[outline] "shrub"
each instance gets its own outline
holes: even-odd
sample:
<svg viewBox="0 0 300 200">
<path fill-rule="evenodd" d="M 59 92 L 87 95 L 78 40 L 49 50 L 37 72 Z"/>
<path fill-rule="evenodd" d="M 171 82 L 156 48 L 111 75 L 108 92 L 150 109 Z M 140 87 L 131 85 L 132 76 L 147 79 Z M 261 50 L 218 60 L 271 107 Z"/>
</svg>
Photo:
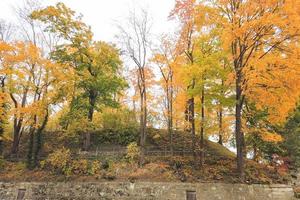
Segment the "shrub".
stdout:
<svg viewBox="0 0 300 200">
<path fill-rule="evenodd" d="M 138 124 L 134 112 L 127 109 L 121 108 L 116 109 L 104 109 L 99 116 L 97 124 L 101 124 L 101 127 L 96 127 L 95 131 L 92 133 L 92 137 L 93 141 L 95 141 L 94 145 L 104 144 L 127 145 L 132 142 L 136 142 L 138 138 L 139 131 L 138 130 Z"/>
<path fill-rule="evenodd" d="M 88 174 L 89 168 L 89 164 L 87 160 L 83 159 L 78 159 L 80 160 L 73 160 L 71 163 L 70 168 L 72 172 L 72 174 L 79 175 L 84 175 Z"/>
<path fill-rule="evenodd" d="M 60 173 L 68 175 L 70 172 L 69 168 L 71 161 L 71 153 L 69 149 L 61 148 L 63 149 L 59 149 L 50 154 L 46 160 L 41 162 L 41 164 L 42 168 L 46 168 L 51 170 L 51 171 Z"/>
<path fill-rule="evenodd" d="M 127 149 L 126 160 L 127 158 L 129 162 L 134 163 L 132 162 L 137 162 L 139 158 L 140 154 L 140 149 L 137 144 L 136 142 L 132 142 L 134 143 L 130 143 L 127 147 Z"/>
<path fill-rule="evenodd" d="M 89 170 L 89 174 L 94 175 L 99 173 L 101 168 L 101 163 L 97 160 L 96 160 L 92 162 Z"/>
<path fill-rule="evenodd" d="M 89 160 L 83 159 L 72 159 L 70 150 L 65 148 L 62 148 L 57 150 L 50 154 L 49 155 L 47 159 L 43 161 L 41 161 L 41 168 L 50 170 L 55 173 L 67 175 L 67 176 L 72 175 L 94 175 L 99 173 L 100 172 L 101 164 L 100 162 L 96 160 L 92 162 L 87 161 Z"/>
<path fill-rule="evenodd" d="M 123 145 L 127 145 L 138 140 L 138 129 L 135 127 L 130 127 L 118 128 L 114 127 L 116 128 L 107 128 L 95 131 L 96 132 L 92 132 L 91 136 L 93 141 L 94 141 L 94 145 L 106 144 Z"/>
</svg>

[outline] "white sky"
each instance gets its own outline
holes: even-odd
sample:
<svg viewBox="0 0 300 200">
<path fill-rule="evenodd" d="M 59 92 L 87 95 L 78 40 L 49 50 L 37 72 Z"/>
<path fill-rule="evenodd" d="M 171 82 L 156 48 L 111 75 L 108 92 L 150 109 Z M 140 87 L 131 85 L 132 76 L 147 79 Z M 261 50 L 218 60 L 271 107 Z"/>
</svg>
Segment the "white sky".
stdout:
<svg viewBox="0 0 300 200">
<path fill-rule="evenodd" d="M 114 36 L 119 32 L 115 25 L 116 21 L 121 21 L 128 15 L 130 10 L 134 7 L 139 7 L 148 8 L 151 15 L 153 19 L 153 32 L 156 36 L 174 29 L 174 22 L 170 22 L 168 19 L 168 15 L 174 6 L 176 0 L 39 0 L 45 5 L 53 5 L 60 1 L 65 3 L 69 7 L 79 13 L 83 14 L 84 18 L 83 19 L 84 22 L 92 27 L 96 40 L 103 40 L 109 42 L 114 41 Z M 14 11 L 13 7 L 18 7 L 23 5 L 23 0 L 0 0 L 0 18 L 11 21 L 15 20 L 14 19 Z"/>
</svg>

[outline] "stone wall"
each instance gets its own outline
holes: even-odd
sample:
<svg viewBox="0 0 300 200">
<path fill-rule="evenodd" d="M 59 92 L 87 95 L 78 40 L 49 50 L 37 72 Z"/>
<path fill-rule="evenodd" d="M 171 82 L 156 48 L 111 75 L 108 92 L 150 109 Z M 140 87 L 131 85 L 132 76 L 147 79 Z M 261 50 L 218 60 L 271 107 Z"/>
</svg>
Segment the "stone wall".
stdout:
<svg viewBox="0 0 300 200">
<path fill-rule="evenodd" d="M 157 182 L 153 183 L 149 182 L 138 182 L 134 183 L 126 182 L 96 182 L 82 183 L 69 182 L 65 183 L 0 183 L 0 200 L 14 200 L 18 199 L 29 200 L 79 200 L 92 199 L 97 200 L 101 199 L 106 200 L 186 200 L 186 191 L 195 191 L 197 200 L 292 200 L 294 195 L 293 190 L 290 186 L 284 185 L 253 185 L 233 184 L 211 183 L 167 183 Z"/>
</svg>

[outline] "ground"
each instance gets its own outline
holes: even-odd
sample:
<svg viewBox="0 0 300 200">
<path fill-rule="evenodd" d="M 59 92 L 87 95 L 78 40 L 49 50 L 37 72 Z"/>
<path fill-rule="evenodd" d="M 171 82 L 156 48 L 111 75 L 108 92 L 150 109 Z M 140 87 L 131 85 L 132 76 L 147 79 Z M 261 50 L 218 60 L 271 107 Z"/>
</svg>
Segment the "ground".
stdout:
<svg viewBox="0 0 300 200">
<path fill-rule="evenodd" d="M 28 170 L 23 162 L 11 162 L 5 161 L 4 167 L 0 172 L 0 181 L 88 181 L 126 180 L 133 181 L 170 181 L 193 182 L 216 182 L 235 183 L 240 182 L 236 169 L 235 154 L 220 144 L 205 140 L 205 165 L 201 168 L 195 165 L 193 155 L 175 156 L 165 155 L 167 156 L 149 155 L 146 158 L 146 163 L 143 167 L 139 167 L 136 160 L 130 160 L 126 159 L 126 155 L 119 155 L 107 157 L 99 157 L 100 165 L 99 172 L 92 174 L 73 174 L 65 175 L 53 172 L 47 169 L 38 168 L 34 170 Z M 288 171 L 278 166 L 260 164 L 251 160 L 246 160 L 245 177 L 246 183 L 288 183 L 290 178 Z M 164 149 L 165 142 L 164 137 L 159 136 L 155 136 L 151 143 L 159 149 Z M 185 136 L 180 136 L 183 138 L 175 138 L 180 142 L 175 142 L 177 149 L 181 145 L 187 146 Z M 152 136 L 157 135 L 154 132 Z"/>
</svg>

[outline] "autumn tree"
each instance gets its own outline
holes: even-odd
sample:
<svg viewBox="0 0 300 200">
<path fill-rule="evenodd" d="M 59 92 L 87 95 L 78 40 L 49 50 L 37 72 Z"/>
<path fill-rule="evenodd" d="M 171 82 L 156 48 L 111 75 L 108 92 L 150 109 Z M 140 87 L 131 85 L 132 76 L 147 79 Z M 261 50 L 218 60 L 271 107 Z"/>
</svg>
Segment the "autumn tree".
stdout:
<svg viewBox="0 0 300 200">
<path fill-rule="evenodd" d="M 8 103 L 8 96 L 5 89 L 5 85 L 6 75 L 5 70 L 6 72 L 5 66 L 3 66 L 3 59 L 8 52 L 10 48 L 8 44 L 5 42 L 8 42 L 11 38 L 13 30 L 13 25 L 3 20 L 0 20 L 0 71 L 0 120 L 0 157 L 2 154 L 3 149 L 2 145 L 4 134 L 5 125 L 7 121 L 8 117 L 7 109 Z"/>
<path fill-rule="evenodd" d="M 201 13 L 203 6 L 209 7 L 211 12 L 206 12 L 206 14 L 211 16 L 211 23 L 221 27 L 222 31 L 220 37 L 224 45 L 224 49 L 230 51 L 231 56 L 229 58 L 234 71 L 236 103 L 235 108 L 235 133 L 237 149 L 237 166 L 240 176 L 243 177 L 244 173 L 244 165 L 245 147 L 244 134 L 242 126 L 242 115 L 246 100 L 254 102 L 258 109 L 263 109 L 267 108 L 270 120 L 276 123 L 284 120 L 289 112 L 294 107 L 299 95 L 299 60 L 298 56 L 299 48 L 299 19 L 300 15 L 299 10 L 300 6 L 299 2 L 289 0 L 285 1 L 278 0 L 266 1 L 222 0 L 213 0 L 200 3 L 198 13 Z"/>
<path fill-rule="evenodd" d="M 12 35 L 18 40 L 22 40 L 32 44 L 40 49 L 42 56 L 46 58 L 49 51 L 50 45 L 54 42 L 53 37 L 55 36 L 49 35 L 46 37 L 41 29 L 41 24 L 39 24 L 29 17 L 30 13 L 35 9 L 39 8 L 39 2 L 31 0 L 26 0 L 23 6 L 16 8 L 16 15 L 19 23 L 15 25 L 5 23 L 1 23 L 1 27 L 2 27 L 4 31 L 1 31 L 1 36 L 4 41 L 8 41 L 12 39 Z M 18 152 L 19 141 L 21 137 L 22 133 L 23 119 L 21 116 L 19 119 L 14 120 L 14 127 L 13 142 L 11 150 L 11 155 L 16 155 Z M 28 101 L 25 99 L 30 98 L 27 90 L 23 90 L 24 93 L 22 95 L 23 102 Z M 14 50 L 6 53 L 16 53 L 18 48 L 16 44 L 6 44 L 12 46 L 10 47 L 15 48 Z M 18 59 L 15 55 L 14 59 L 17 59 L 15 63 L 21 62 L 20 57 Z M 48 44 L 47 47 L 43 44 Z M 23 103 L 24 106 L 27 103 Z"/>
<path fill-rule="evenodd" d="M 226 94 L 229 88 L 225 86 L 224 82 L 227 80 L 228 72 L 224 66 L 227 66 L 224 54 L 220 46 L 220 42 L 216 34 L 216 30 L 213 29 L 205 32 L 197 31 L 201 34 L 194 41 L 195 46 L 194 49 L 194 64 L 186 73 L 187 77 L 192 77 L 195 82 L 195 87 L 189 91 L 196 97 L 199 97 L 199 102 L 195 104 L 200 106 L 200 120 L 200 166 L 203 166 L 204 162 L 205 151 L 204 146 L 204 140 L 205 136 L 208 137 L 209 131 L 215 124 L 210 122 L 213 122 L 212 114 L 214 110 L 218 107 L 219 117 L 218 116 L 219 135 L 224 135 L 222 134 L 223 128 L 223 114 L 220 109 L 225 107 L 225 100 L 229 98 Z"/>
<path fill-rule="evenodd" d="M 161 82 L 162 87 L 164 92 L 164 98 L 163 103 L 166 111 L 167 127 L 169 137 L 170 149 L 173 155 L 173 132 L 174 126 L 173 128 L 174 122 L 174 102 L 176 94 L 177 89 L 176 88 L 176 84 L 174 79 L 174 75 L 177 65 L 179 64 L 182 57 L 178 52 L 176 47 L 176 43 L 173 42 L 174 39 L 169 37 L 165 35 L 161 38 L 159 47 L 157 49 L 152 60 L 158 67 L 162 77 Z"/>
<path fill-rule="evenodd" d="M 272 161 L 272 154 L 283 155 L 283 148 L 281 148 L 281 144 L 283 140 L 282 135 L 278 132 L 278 127 L 271 123 L 268 118 L 268 114 L 267 110 L 260 110 L 256 109 L 253 103 L 246 102 L 243 111 L 243 130 L 245 134 L 245 140 L 246 150 L 252 153 L 252 160 L 259 162 L 262 158 L 267 160 Z"/>
<path fill-rule="evenodd" d="M 50 106 L 57 103 L 61 98 L 61 92 L 65 84 L 64 80 L 68 71 L 62 66 L 57 66 L 47 59 L 42 57 L 41 52 L 33 43 L 16 42 L 18 43 L 7 44 L 2 44 L 2 49 L 7 51 L 3 55 L 1 64 L 3 68 L 1 74 L 6 77 L 4 81 L 6 95 L 10 97 L 10 102 L 12 109 L 10 110 L 13 120 L 13 129 L 14 135 L 12 149 L 13 155 L 18 153 L 18 148 L 22 134 L 29 133 L 28 150 L 28 167 L 35 167 L 38 163 L 38 159 L 39 153 L 42 147 L 42 134 L 48 120 L 50 113 Z"/>
<path fill-rule="evenodd" d="M 181 25 L 180 36 L 177 42 L 178 49 L 180 49 L 181 53 L 185 55 L 186 61 L 186 66 L 193 66 L 194 62 L 194 48 L 195 46 L 194 41 L 196 30 L 194 6 L 197 4 L 194 0 L 189 0 L 185 1 L 177 0 L 174 8 L 171 13 L 169 17 L 178 18 Z M 197 160 L 196 143 L 196 136 L 195 113 L 195 97 L 189 93 L 189 98 L 187 99 L 185 111 L 185 119 L 188 123 L 187 129 L 191 132 L 192 138 L 192 149 L 195 161 Z M 195 86 L 195 81 L 192 77 L 189 82 L 186 86 L 186 91 L 193 90 Z M 198 165 L 196 161 L 196 166 Z"/>
<path fill-rule="evenodd" d="M 50 6 L 44 9 L 33 12 L 32 17 L 47 24 L 47 31 L 56 33 L 68 43 L 56 46 L 55 50 L 51 54 L 52 59 L 53 59 L 60 63 L 72 66 L 76 72 L 77 79 L 76 88 L 83 91 L 72 99 L 72 105 L 82 109 L 86 114 L 89 121 L 92 123 L 94 111 L 99 109 L 101 104 L 102 105 L 116 106 L 115 96 L 125 87 L 125 83 L 119 72 L 121 65 L 121 63 L 118 50 L 112 45 L 107 44 L 104 42 L 97 42 L 93 41 L 93 35 L 90 28 L 86 24 L 81 21 L 81 17 L 77 17 L 73 11 L 62 3 L 59 3 L 54 6 Z M 90 146 L 90 133 L 85 133 L 85 138 L 83 142 L 83 149 L 88 150 Z"/>
<path fill-rule="evenodd" d="M 7 43 L 2 40 L 0 42 L 0 114 L 0 155 L 2 155 L 3 148 L 2 145 L 4 138 L 5 125 L 7 121 L 8 117 L 8 108 L 7 110 L 8 102 L 8 98 L 9 100 L 8 94 L 6 88 L 7 70 L 5 66 L 4 65 L 3 60 L 6 56 L 8 52 L 11 48 Z"/>
<path fill-rule="evenodd" d="M 149 57 L 150 43 L 150 36 L 151 25 L 149 13 L 145 10 L 141 9 L 139 14 L 134 11 L 130 13 L 125 26 L 118 26 L 120 31 L 119 37 L 124 52 L 131 60 L 134 64 L 137 76 L 136 78 L 140 101 L 140 144 L 141 148 L 140 165 L 143 165 L 145 161 L 145 146 L 147 134 L 146 135 L 147 121 L 147 83 L 146 85 L 147 79 L 146 75 L 147 73 L 147 66 Z"/>
<path fill-rule="evenodd" d="M 197 165 L 203 166 L 204 160 L 204 137 L 207 136 L 209 131 L 214 125 L 211 118 L 211 113 L 215 106 L 217 101 L 218 107 L 219 129 L 219 135 L 222 135 L 223 124 L 223 113 L 220 109 L 225 105 L 221 105 L 226 101 L 222 101 L 227 98 L 225 94 L 228 90 L 225 86 L 225 82 L 228 74 L 227 67 L 226 55 L 221 47 L 221 43 L 218 34 L 218 28 L 208 23 L 206 15 L 198 13 L 196 1 L 190 0 L 184 1 L 177 1 L 174 9 L 172 15 L 178 16 L 182 24 L 181 31 L 181 36 L 178 42 L 178 46 L 182 48 L 183 52 L 187 59 L 186 65 L 183 64 L 182 77 L 187 87 L 187 92 L 192 98 L 188 100 L 187 118 L 191 121 L 191 129 L 192 135 L 195 135 L 195 130 L 197 126 L 195 123 L 197 112 L 199 112 L 199 130 L 200 139 L 199 143 L 200 149 L 200 161 Z M 195 153 L 195 143 L 194 145 L 193 150 Z M 200 107 L 199 111 L 197 109 L 198 105 Z"/>
</svg>

